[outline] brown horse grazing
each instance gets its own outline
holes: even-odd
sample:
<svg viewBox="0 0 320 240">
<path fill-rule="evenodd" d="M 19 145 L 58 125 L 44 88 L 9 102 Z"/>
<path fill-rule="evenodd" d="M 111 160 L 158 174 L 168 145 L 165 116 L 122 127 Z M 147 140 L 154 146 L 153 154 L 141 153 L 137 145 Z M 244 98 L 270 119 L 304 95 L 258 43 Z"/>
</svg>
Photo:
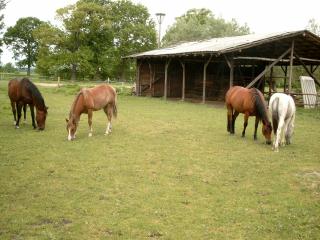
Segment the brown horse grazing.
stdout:
<svg viewBox="0 0 320 240">
<path fill-rule="evenodd" d="M 238 86 L 234 86 L 227 91 L 225 100 L 228 112 L 227 115 L 227 129 L 230 134 L 234 134 L 235 130 L 235 121 L 240 112 L 244 114 L 244 126 L 242 134 L 243 138 L 245 135 L 246 128 L 248 124 L 248 120 L 249 116 L 256 116 L 255 122 L 254 139 L 257 140 L 257 130 L 260 119 L 263 123 L 262 132 L 265 137 L 267 144 L 271 144 L 272 127 L 269 120 L 267 106 L 265 102 L 264 98 L 262 94 L 259 90 L 255 88 L 249 89 Z"/>
<path fill-rule="evenodd" d="M 69 115 L 69 119 L 66 119 L 67 124 L 68 138 L 69 141 L 75 139 L 76 132 L 80 117 L 81 114 L 84 113 L 88 114 L 89 133 L 89 137 L 93 136 L 92 135 L 92 112 L 98 110 L 103 109 L 107 116 L 108 120 L 106 131 L 105 134 L 110 134 L 112 125 L 111 126 L 112 117 L 117 115 L 117 105 L 116 107 L 117 95 L 115 89 L 111 86 L 106 84 L 102 84 L 92 88 L 83 88 L 76 96 L 71 108 Z"/>
<path fill-rule="evenodd" d="M 22 80 L 14 79 L 10 80 L 8 84 L 8 95 L 10 99 L 13 114 L 16 128 L 19 128 L 19 124 L 21 116 L 21 110 L 23 107 L 24 113 L 24 119 L 26 119 L 26 105 L 29 104 L 32 120 L 32 125 L 35 130 L 38 125 L 38 130 L 44 130 L 48 107 L 46 107 L 44 100 L 40 92 L 36 86 L 27 78 L 20 79 Z M 34 106 L 36 109 L 36 118 L 37 126 L 34 119 Z M 17 110 L 17 116 L 16 118 L 16 108 Z"/>
</svg>

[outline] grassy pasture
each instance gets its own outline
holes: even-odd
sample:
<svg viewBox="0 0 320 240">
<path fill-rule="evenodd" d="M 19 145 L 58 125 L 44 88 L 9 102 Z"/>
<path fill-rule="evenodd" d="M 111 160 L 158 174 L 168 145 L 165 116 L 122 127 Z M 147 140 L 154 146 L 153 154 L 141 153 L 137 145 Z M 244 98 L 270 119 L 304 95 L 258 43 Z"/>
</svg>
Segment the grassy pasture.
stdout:
<svg viewBox="0 0 320 240">
<path fill-rule="evenodd" d="M 295 132 L 292 145 L 280 149 L 279 153 L 275 153 L 265 144 L 259 127 L 258 141 L 253 141 L 253 127 L 254 119 L 250 119 L 246 138 L 241 138 L 242 116 L 238 117 L 235 136 L 229 136 L 226 130 L 226 110 L 222 107 L 139 97 L 118 96 L 118 118 L 114 121 L 112 135 L 104 136 L 106 118 L 103 112 L 95 112 L 93 118 L 94 136 L 87 138 L 88 128 L 86 116 L 82 117 L 76 141 L 70 142 L 66 140 L 65 118 L 68 114 L 77 86 L 58 89 L 39 87 L 50 109 L 45 132 L 32 130 L 29 111 L 26 124 L 22 124 L 20 129 L 15 130 L 7 92 L 7 82 L 0 81 L 0 239 L 320 239 L 320 165 L 319 148 L 320 138 L 319 129 L 320 111 L 298 109 Z"/>
</svg>

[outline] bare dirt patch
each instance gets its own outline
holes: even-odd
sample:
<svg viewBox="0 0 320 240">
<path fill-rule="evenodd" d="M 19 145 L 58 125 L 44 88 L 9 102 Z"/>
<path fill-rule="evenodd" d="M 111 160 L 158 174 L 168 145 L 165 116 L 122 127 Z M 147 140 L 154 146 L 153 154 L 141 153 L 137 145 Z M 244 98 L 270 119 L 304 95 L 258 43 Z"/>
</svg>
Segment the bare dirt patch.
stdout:
<svg viewBox="0 0 320 240">
<path fill-rule="evenodd" d="M 46 87 L 58 87 L 58 84 L 56 83 L 36 83 L 36 85 Z M 59 85 L 60 87 L 64 85 L 62 84 Z"/>
</svg>

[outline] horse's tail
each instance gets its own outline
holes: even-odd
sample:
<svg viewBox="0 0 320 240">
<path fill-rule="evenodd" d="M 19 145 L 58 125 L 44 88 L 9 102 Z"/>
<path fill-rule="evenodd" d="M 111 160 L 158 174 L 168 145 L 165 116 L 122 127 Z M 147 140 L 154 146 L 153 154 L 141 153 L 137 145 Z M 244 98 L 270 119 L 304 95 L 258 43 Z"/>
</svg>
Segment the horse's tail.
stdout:
<svg viewBox="0 0 320 240">
<path fill-rule="evenodd" d="M 276 133 L 278 128 L 279 118 L 278 107 L 279 103 L 279 99 L 277 96 L 273 101 L 271 105 L 272 119 L 273 129 L 275 135 Z"/>
<path fill-rule="evenodd" d="M 116 119 L 117 117 L 117 94 L 115 90 L 114 93 L 115 94 L 114 97 L 113 111 L 113 115 Z"/>
<path fill-rule="evenodd" d="M 117 115 L 117 107 L 116 103 L 114 103 L 113 108 L 113 115 L 116 119 Z"/>
</svg>

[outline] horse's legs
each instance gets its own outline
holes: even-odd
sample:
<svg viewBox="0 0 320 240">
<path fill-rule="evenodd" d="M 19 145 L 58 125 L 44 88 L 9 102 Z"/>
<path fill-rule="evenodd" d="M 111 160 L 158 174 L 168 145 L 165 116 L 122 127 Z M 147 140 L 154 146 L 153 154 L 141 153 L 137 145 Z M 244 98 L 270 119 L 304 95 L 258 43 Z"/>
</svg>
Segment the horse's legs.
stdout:
<svg viewBox="0 0 320 240">
<path fill-rule="evenodd" d="M 17 128 L 19 128 L 19 124 L 21 116 L 22 105 L 18 103 L 16 104 L 17 110 L 17 120 L 15 126 Z"/>
<path fill-rule="evenodd" d="M 105 112 L 107 116 L 108 120 L 107 126 L 106 129 L 105 135 L 109 135 L 107 134 L 111 133 L 112 129 L 112 122 L 111 124 L 113 113 L 113 106 L 112 104 L 108 104 L 104 109 Z"/>
<path fill-rule="evenodd" d="M 281 134 L 284 126 L 283 127 L 284 123 L 284 118 L 282 117 L 280 117 L 277 130 L 276 132 L 276 136 L 275 141 L 273 146 L 273 150 L 278 151 L 279 143 L 281 138 Z"/>
<path fill-rule="evenodd" d="M 232 113 L 233 111 L 231 106 L 227 106 L 227 131 L 231 133 L 232 133 L 232 117 L 233 113 Z"/>
<path fill-rule="evenodd" d="M 23 106 L 24 118 L 24 122 L 26 122 L 26 110 L 27 106 L 25 103 Z"/>
<path fill-rule="evenodd" d="M 34 117 L 35 119 L 34 112 L 34 105 L 33 104 L 29 104 L 30 110 L 32 121 L 32 125 L 34 129 L 36 129 L 36 125 L 35 121 Z M 20 110 L 20 118 L 21 116 L 21 108 Z"/>
<path fill-rule="evenodd" d="M 249 115 L 246 111 L 244 114 L 244 123 L 243 128 L 242 137 L 245 137 L 245 133 L 247 125 L 248 125 L 248 121 Z"/>
<path fill-rule="evenodd" d="M 284 120 L 284 123 L 283 128 L 281 134 L 281 140 L 280 145 L 283 146 L 284 146 L 286 142 L 285 139 L 286 134 L 287 136 L 287 132 L 289 121 L 290 120 Z"/>
<path fill-rule="evenodd" d="M 91 137 L 92 135 L 93 130 L 92 127 L 92 111 L 90 108 L 88 111 L 88 118 L 89 132 L 88 136 Z"/>
<path fill-rule="evenodd" d="M 291 138 L 293 134 L 294 125 L 295 115 L 293 115 L 288 121 L 287 129 L 285 133 L 286 144 L 289 145 L 291 142 Z"/>
<path fill-rule="evenodd" d="M 231 134 L 234 134 L 235 132 L 235 123 L 237 116 L 238 118 L 239 112 L 235 111 L 234 110 L 234 114 L 232 116 L 231 130 Z"/>
<path fill-rule="evenodd" d="M 257 117 L 255 119 L 255 123 L 254 136 L 254 140 L 257 140 L 257 130 L 260 119 Z"/>
<path fill-rule="evenodd" d="M 14 118 L 14 125 L 16 125 L 17 118 L 16 117 L 16 106 L 15 102 L 12 102 L 11 100 L 11 105 L 12 111 Z"/>
</svg>

